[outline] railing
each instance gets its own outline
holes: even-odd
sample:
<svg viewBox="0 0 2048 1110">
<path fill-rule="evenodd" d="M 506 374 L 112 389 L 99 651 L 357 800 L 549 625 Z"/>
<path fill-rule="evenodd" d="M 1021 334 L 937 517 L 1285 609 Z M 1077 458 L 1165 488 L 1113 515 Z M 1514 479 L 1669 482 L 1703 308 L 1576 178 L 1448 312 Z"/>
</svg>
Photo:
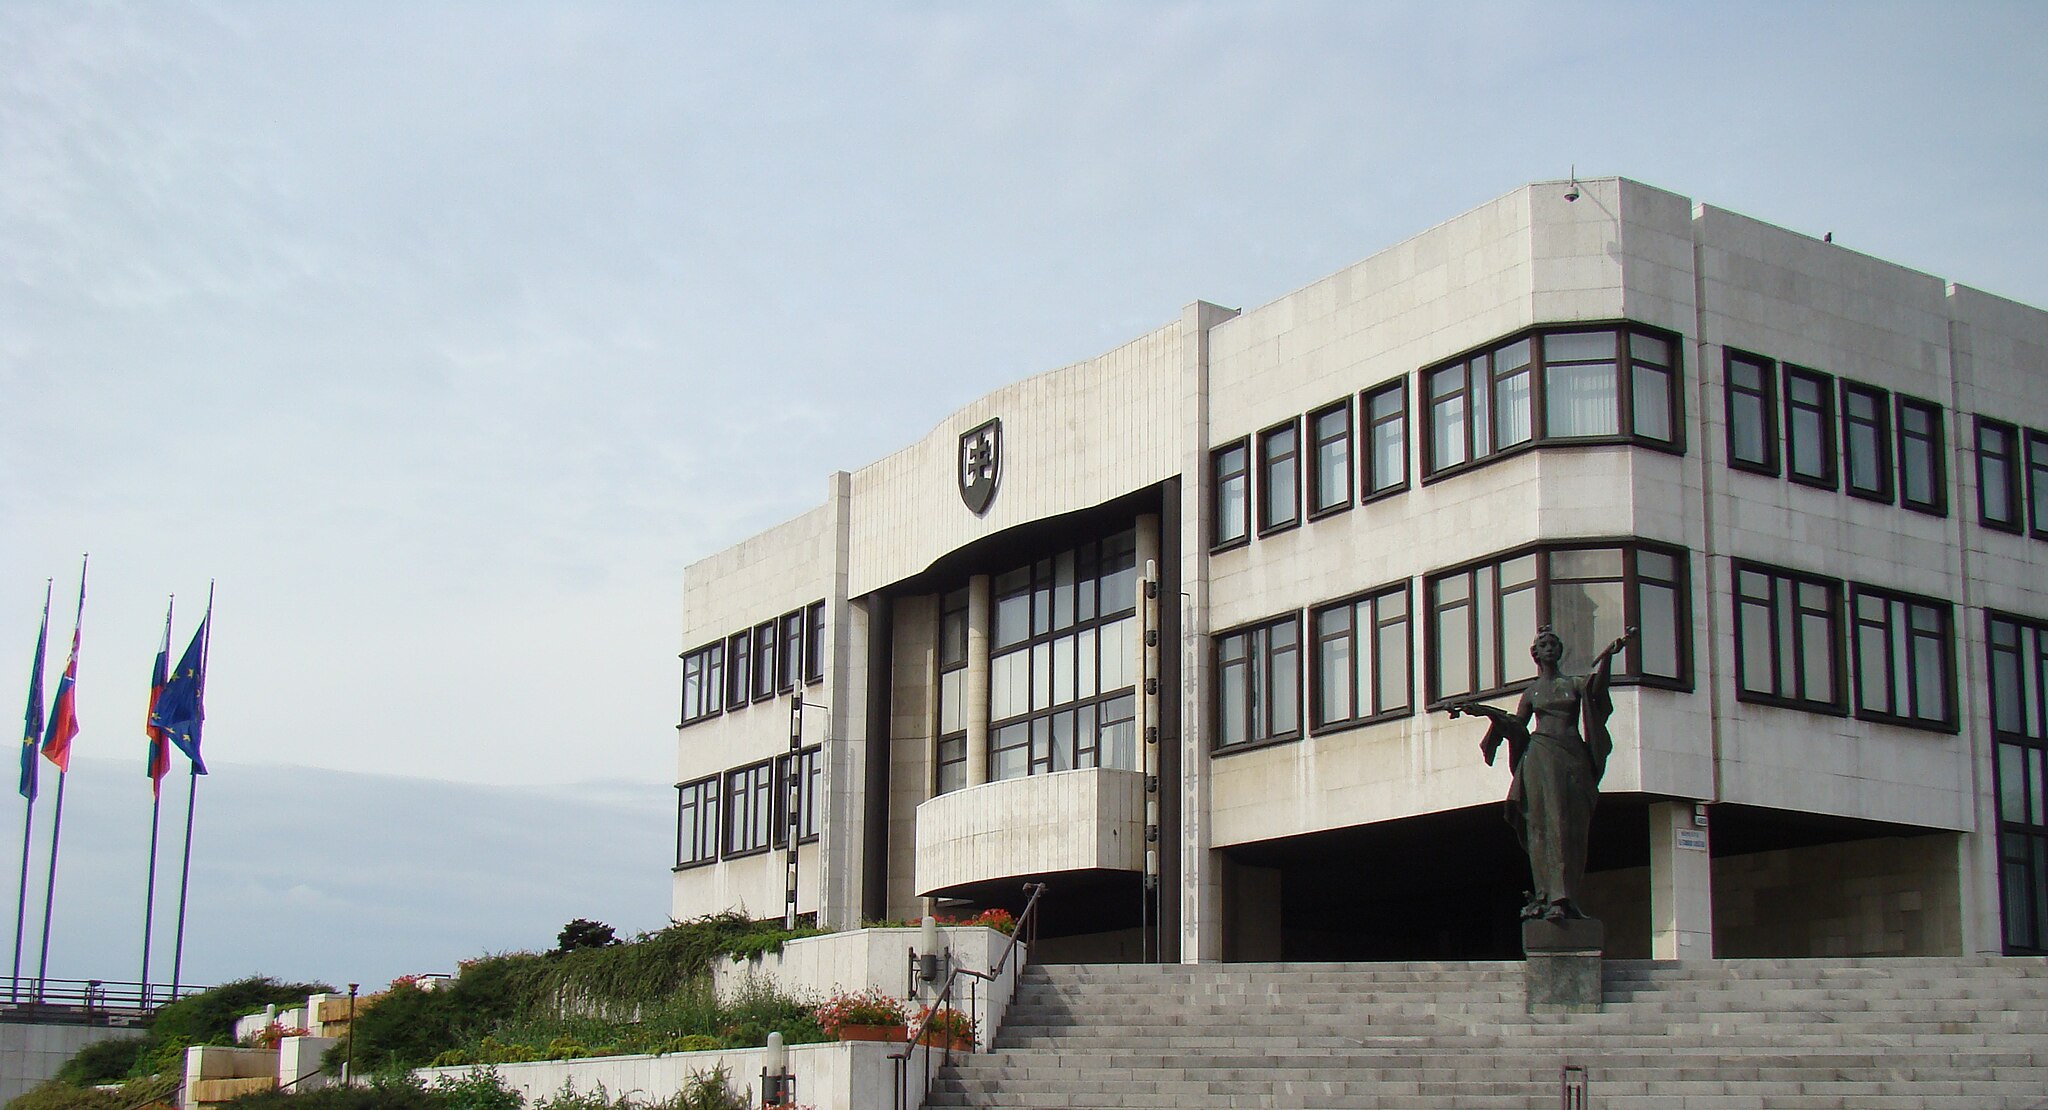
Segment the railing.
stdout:
<svg viewBox="0 0 2048 1110">
<path fill-rule="evenodd" d="M 205 987 L 181 985 L 175 995 L 167 985 L 96 980 L 38 979 L 30 977 L 0 977 L 0 1022 L 89 1025 L 129 1025 L 144 1021 L 156 1008 L 176 999 L 204 991 Z"/>
<path fill-rule="evenodd" d="M 938 1046 L 928 1043 L 928 1027 L 933 1016 L 953 1009 L 956 986 L 963 978 L 968 980 L 970 997 L 968 1013 L 978 1012 L 978 989 L 981 982 L 993 983 L 1003 975 L 1021 941 L 1026 944 L 1026 959 L 1036 939 L 1036 914 L 1040 899 L 1046 889 L 1045 883 L 1026 883 L 1023 888 L 1031 892 L 1024 910 L 1018 917 L 1007 944 L 993 966 L 986 972 L 956 966 L 950 972 L 925 1013 L 908 1032 L 902 1048 L 889 1056 L 895 1069 L 894 1110 L 909 1110 L 910 1057 L 918 1047 L 923 1047 L 923 1087 L 919 1102 L 930 1094 L 933 1049 L 937 1047 L 942 1056 L 940 1067 L 952 1064 L 953 1047 L 950 1035 Z M 1010 992 L 1013 999 L 1021 974 L 1021 966 L 1011 980 Z M 978 1049 L 984 1030 L 976 1027 L 974 1047 Z M 988 1033 L 992 1044 L 993 1032 Z"/>
</svg>

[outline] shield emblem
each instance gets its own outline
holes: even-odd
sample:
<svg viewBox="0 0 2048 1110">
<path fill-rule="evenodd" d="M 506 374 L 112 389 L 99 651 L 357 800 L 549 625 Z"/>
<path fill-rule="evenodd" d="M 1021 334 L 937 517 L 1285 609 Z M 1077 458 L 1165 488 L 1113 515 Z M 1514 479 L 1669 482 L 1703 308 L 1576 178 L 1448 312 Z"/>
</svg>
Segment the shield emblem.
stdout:
<svg viewBox="0 0 2048 1110">
<path fill-rule="evenodd" d="M 963 502 L 976 516 L 984 514 L 992 502 L 998 486 L 1001 460 L 1001 420 L 993 418 L 961 435 L 957 470 L 959 491 Z"/>
</svg>

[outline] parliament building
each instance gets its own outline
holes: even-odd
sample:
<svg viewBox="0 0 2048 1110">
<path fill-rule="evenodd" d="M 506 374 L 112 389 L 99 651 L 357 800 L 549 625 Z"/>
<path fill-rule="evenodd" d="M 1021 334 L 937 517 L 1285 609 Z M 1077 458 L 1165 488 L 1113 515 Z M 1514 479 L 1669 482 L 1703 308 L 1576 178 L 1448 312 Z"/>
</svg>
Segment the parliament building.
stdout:
<svg viewBox="0 0 2048 1110">
<path fill-rule="evenodd" d="M 1441 711 L 1454 698 L 1512 699 L 1535 671 L 1527 649 L 1539 625 L 1558 630 L 1573 674 L 1627 627 L 1639 630 L 1614 663 L 1612 737 L 1582 899 L 1618 957 L 2048 954 L 2048 313 L 1623 178 L 1527 185 L 1263 306 L 1240 310 L 1200 302 L 1112 351 L 1007 385 L 936 421 L 929 435 L 857 470 L 830 475 L 817 508 L 687 567 L 683 586 L 674 915 L 783 916 L 788 898 L 829 926 L 1021 905 L 1026 882 L 1047 883 L 1040 959 L 1123 961 L 1513 959 L 1528 869 L 1501 811 L 1509 772 L 1480 758 L 1483 723 Z"/>
</svg>

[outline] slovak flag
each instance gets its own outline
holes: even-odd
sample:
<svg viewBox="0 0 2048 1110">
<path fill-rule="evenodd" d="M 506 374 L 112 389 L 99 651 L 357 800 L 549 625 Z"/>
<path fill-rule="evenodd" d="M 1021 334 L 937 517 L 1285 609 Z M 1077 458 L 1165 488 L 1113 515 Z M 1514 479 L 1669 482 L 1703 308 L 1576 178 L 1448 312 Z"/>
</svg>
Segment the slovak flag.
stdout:
<svg viewBox="0 0 2048 1110">
<path fill-rule="evenodd" d="M 162 641 L 154 662 L 153 676 L 145 727 L 149 745 L 147 772 L 152 781 L 152 797 L 160 797 L 161 782 L 169 771 L 171 747 L 167 731 L 157 723 L 156 715 L 159 703 L 168 679 L 170 636 L 170 623 L 168 615 Z"/>
<path fill-rule="evenodd" d="M 80 732 L 76 712 L 76 696 L 75 683 L 80 641 L 80 629 L 75 625 L 72 644 L 66 668 L 59 682 L 51 708 L 41 747 L 42 755 L 56 765 L 61 773 L 67 772 L 72 740 Z"/>
</svg>

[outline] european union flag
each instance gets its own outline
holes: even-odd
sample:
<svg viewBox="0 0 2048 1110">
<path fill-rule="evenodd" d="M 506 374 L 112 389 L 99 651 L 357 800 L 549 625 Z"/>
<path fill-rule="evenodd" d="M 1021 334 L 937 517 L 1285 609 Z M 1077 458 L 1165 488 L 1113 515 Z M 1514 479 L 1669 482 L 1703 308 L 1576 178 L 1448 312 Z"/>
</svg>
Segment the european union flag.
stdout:
<svg viewBox="0 0 2048 1110">
<path fill-rule="evenodd" d="M 158 697 L 151 718 L 151 726 L 163 730 L 165 737 L 190 759 L 194 774 L 207 774 L 200 750 L 204 711 L 203 707 L 207 634 L 210 614 L 201 623 Z"/>
<path fill-rule="evenodd" d="M 43 669 L 47 639 L 48 596 L 33 661 L 20 759 L 19 793 L 31 802 L 37 797 L 39 775 L 37 758 L 44 727 Z"/>
</svg>

